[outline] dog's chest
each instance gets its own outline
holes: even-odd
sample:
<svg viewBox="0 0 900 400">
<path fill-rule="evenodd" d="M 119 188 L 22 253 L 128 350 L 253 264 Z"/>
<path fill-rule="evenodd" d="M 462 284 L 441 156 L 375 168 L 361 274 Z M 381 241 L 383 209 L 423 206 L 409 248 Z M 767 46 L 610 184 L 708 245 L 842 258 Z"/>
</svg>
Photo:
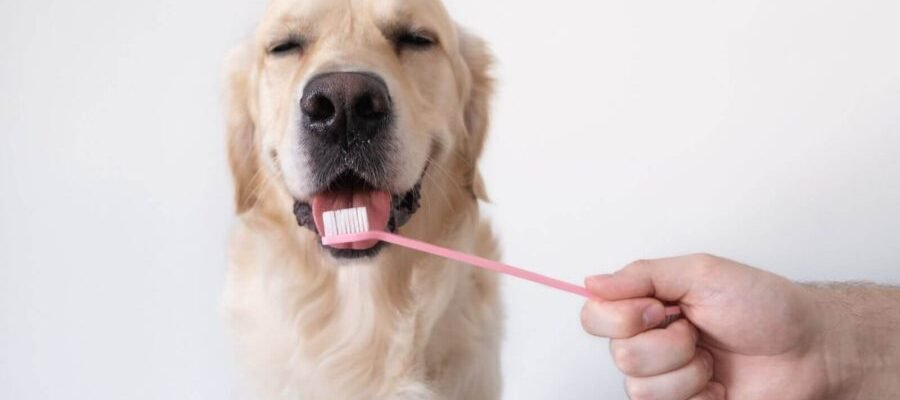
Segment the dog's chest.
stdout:
<svg viewBox="0 0 900 400">
<path fill-rule="evenodd" d="M 315 276 L 297 274 L 296 259 L 270 260 L 267 268 L 260 269 L 259 276 L 243 280 L 232 292 L 230 309 L 242 359 L 260 392 L 279 398 L 323 399 L 384 398 L 390 392 L 403 387 L 415 388 L 429 373 L 427 366 L 428 353 L 446 354 L 447 350 L 430 342 L 430 331 L 446 314 L 447 307 L 458 288 L 459 268 L 447 268 L 437 260 L 407 268 L 408 273 L 385 273 L 388 268 L 403 269 L 396 265 L 344 265 L 332 273 Z"/>
</svg>

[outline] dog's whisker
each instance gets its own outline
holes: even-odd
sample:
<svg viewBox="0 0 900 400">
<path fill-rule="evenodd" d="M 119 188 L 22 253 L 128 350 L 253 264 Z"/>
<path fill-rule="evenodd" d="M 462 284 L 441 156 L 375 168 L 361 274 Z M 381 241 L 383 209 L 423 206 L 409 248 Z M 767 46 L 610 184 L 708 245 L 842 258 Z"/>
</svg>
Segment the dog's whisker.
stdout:
<svg viewBox="0 0 900 400">
<path fill-rule="evenodd" d="M 436 177 L 426 173 L 426 175 L 431 182 L 437 187 L 437 189 L 442 195 L 445 199 L 448 205 L 451 203 L 450 195 L 446 193 L 448 189 L 438 181 Z M 448 178 L 447 181 L 455 185 L 446 173 L 443 174 Z M 457 192 L 459 189 L 458 184 L 456 190 Z"/>
<path fill-rule="evenodd" d="M 264 188 L 270 183 L 270 178 L 266 170 L 263 159 L 266 155 L 259 149 L 254 149 L 258 151 L 249 151 L 245 152 L 243 162 L 249 162 L 250 157 L 255 155 L 258 159 L 254 174 L 247 183 L 250 188 L 249 197 L 254 198 L 259 196 Z M 269 130 L 271 125 L 275 124 L 277 112 L 268 118 L 260 122 L 257 131 L 261 132 Z M 283 106 L 279 103 L 276 110 L 280 111 L 283 110 Z M 273 168 L 275 173 L 280 176 L 280 170 L 277 168 Z"/>
<path fill-rule="evenodd" d="M 437 171 L 444 175 L 455 187 L 457 190 L 463 187 L 453 176 L 453 175 L 446 170 L 431 154 L 431 149 L 424 149 L 419 151 L 415 156 L 424 155 L 426 159 L 426 164 L 429 168 L 433 167 L 437 169 Z"/>
<path fill-rule="evenodd" d="M 272 181 L 272 177 L 266 172 L 264 167 L 260 166 L 254 175 L 247 184 L 252 187 L 250 194 L 251 197 L 258 197 L 261 193 L 264 188 Z M 279 169 L 275 169 L 276 178 L 281 177 L 281 173 Z"/>
<path fill-rule="evenodd" d="M 429 155 L 428 160 L 429 165 L 434 166 L 436 170 L 445 176 L 450 182 L 452 184 L 457 188 L 455 189 L 461 189 L 463 186 L 457 181 L 453 175 L 431 157 Z"/>
<path fill-rule="evenodd" d="M 268 182 L 267 183 L 268 178 L 265 174 L 257 173 L 256 183 L 252 184 L 252 188 L 250 194 L 250 198 L 257 198 L 262 192 L 262 190 Z"/>
<path fill-rule="evenodd" d="M 424 178 L 429 180 L 441 195 L 444 199 L 447 205 L 452 204 L 449 196 L 446 192 L 445 188 L 432 176 L 426 172 Z"/>
</svg>

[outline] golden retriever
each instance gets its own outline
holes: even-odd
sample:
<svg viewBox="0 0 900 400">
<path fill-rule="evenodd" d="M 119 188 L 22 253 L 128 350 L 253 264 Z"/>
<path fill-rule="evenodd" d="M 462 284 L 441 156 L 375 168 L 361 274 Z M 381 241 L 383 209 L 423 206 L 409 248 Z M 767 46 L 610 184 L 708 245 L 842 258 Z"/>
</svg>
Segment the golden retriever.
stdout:
<svg viewBox="0 0 900 400">
<path fill-rule="evenodd" d="M 270 3 L 254 37 L 234 50 L 228 61 L 228 151 L 235 187 L 238 219 L 230 245 L 230 267 L 226 299 L 240 358 L 255 399 L 498 399 L 501 392 L 499 348 L 502 319 L 496 278 L 492 273 L 376 242 L 327 249 L 320 244 L 321 212 L 336 208 L 366 206 L 374 228 L 393 230 L 410 237 L 491 258 L 499 256 L 490 226 L 479 215 L 478 200 L 486 197 L 477 164 L 485 139 L 492 82 L 487 72 L 491 61 L 483 42 L 455 26 L 439 0 L 275 0 Z"/>
</svg>

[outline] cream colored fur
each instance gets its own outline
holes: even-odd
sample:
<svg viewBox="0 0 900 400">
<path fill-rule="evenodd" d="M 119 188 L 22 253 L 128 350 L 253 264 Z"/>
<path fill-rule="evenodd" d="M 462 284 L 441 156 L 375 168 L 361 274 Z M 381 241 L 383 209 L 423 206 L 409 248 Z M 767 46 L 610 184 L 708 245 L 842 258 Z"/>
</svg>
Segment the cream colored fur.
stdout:
<svg viewBox="0 0 900 400">
<path fill-rule="evenodd" d="M 481 41 L 455 27 L 438 1 L 367 0 L 275 0 L 270 6 L 255 37 L 237 48 L 229 60 L 228 142 L 238 215 L 230 246 L 230 265 L 226 302 L 249 391 L 258 399 L 460 399 L 481 400 L 500 398 L 499 346 L 502 319 L 496 277 L 491 273 L 391 246 L 374 258 L 348 262 L 335 260 L 322 249 L 315 234 L 298 226 L 292 213 L 293 199 L 303 195 L 303 171 L 284 161 L 294 135 L 291 126 L 297 91 L 310 75 L 327 69 L 364 68 L 382 75 L 391 88 L 401 116 L 398 134 L 405 144 L 397 156 L 409 176 L 420 173 L 428 161 L 423 183 L 422 207 L 400 231 L 404 235 L 491 258 L 499 257 L 490 227 L 479 215 L 477 199 L 486 197 L 476 166 L 486 136 L 491 82 L 486 73 L 491 61 Z M 386 41 L 377 26 L 397 22 L 423 25 L 440 35 L 440 47 L 432 54 L 399 55 Z M 297 60 L 271 61 L 264 52 L 268 39 L 282 30 L 297 30 L 315 39 Z"/>
</svg>

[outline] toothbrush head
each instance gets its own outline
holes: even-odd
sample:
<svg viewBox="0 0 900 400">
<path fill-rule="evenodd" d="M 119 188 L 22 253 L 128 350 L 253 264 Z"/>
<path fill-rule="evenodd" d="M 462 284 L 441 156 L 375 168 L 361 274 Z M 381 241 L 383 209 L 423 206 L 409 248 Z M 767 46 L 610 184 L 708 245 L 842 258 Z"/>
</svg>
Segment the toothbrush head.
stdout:
<svg viewBox="0 0 900 400">
<path fill-rule="evenodd" d="M 370 230 L 369 221 L 370 217 L 366 207 L 354 207 L 356 208 L 339 209 L 323 212 L 322 217 L 323 234 L 321 238 L 322 244 L 337 250 L 372 251 L 377 250 L 382 244 L 377 236 L 384 232 Z"/>
<path fill-rule="evenodd" d="M 369 231 L 369 224 L 367 211 L 366 207 L 349 208 L 327 211 L 322 214 L 322 219 L 324 231 L 323 238 L 333 236 L 363 233 Z"/>
</svg>

